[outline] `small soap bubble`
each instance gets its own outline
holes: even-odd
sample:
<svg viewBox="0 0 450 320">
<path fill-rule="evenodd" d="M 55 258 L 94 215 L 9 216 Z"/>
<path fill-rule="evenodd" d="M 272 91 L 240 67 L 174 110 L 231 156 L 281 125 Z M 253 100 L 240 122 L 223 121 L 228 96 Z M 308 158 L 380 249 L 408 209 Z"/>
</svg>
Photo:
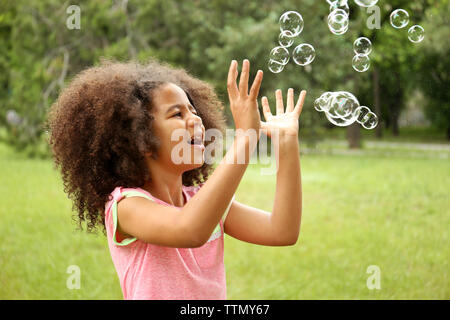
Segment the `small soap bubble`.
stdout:
<svg viewBox="0 0 450 320">
<path fill-rule="evenodd" d="M 347 14 L 344 10 L 340 9 L 336 9 L 331 12 L 328 16 L 327 20 L 329 29 L 333 34 L 340 35 L 344 34 L 348 30 L 349 24 L 349 19 Z"/>
<path fill-rule="evenodd" d="M 317 98 L 314 102 L 314 107 L 316 111 L 322 112 L 326 110 L 325 108 L 326 108 L 328 102 L 326 98 L 321 96 L 322 97 Z"/>
<path fill-rule="evenodd" d="M 409 16 L 408 12 L 402 9 L 397 9 L 392 12 L 390 16 L 390 22 L 393 27 L 398 29 L 403 28 L 409 23 Z"/>
<path fill-rule="evenodd" d="M 268 69 L 273 73 L 279 73 L 284 70 L 284 65 L 277 62 L 271 59 L 269 59 L 268 65 Z"/>
<path fill-rule="evenodd" d="M 372 50 L 372 46 L 371 42 L 368 38 L 364 37 L 359 37 L 361 38 L 356 39 L 353 45 L 354 50 L 355 54 L 361 54 L 366 55 L 370 54 Z"/>
<path fill-rule="evenodd" d="M 368 120 L 368 118 L 367 114 L 370 112 L 371 112 L 369 108 L 365 106 L 360 106 L 355 110 L 356 120 L 357 122 L 361 124 L 366 121 Z"/>
<path fill-rule="evenodd" d="M 292 35 L 291 37 L 295 37 L 299 35 L 302 31 L 304 26 L 304 22 L 302 16 L 298 12 L 294 11 L 289 11 L 282 14 L 279 19 L 280 29 L 281 32 L 286 31 L 290 31 Z"/>
<path fill-rule="evenodd" d="M 362 124 L 362 126 L 366 129 L 372 129 L 376 127 L 378 123 L 378 118 L 375 113 L 371 112 L 369 112 L 366 116 L 367 119 Z"/>
<path fill-rule="evenodd" d="M 348 0 L 338 0 L 330 4 L 330 12 L 331 12 L 337 9 L 340 9 L 345 11 L 348 16 L 350 12 L 350 10 L 347 1 Z"/>
<path fill-rule="evenodd" d="M 309 44 L 305 43 L 298 45 L 293 51 L 292 56 L 295 63 L 301 66 L 305 66 L 311 63 L 315 58 L 315 50 L 313 46 Z"/>
<path fill-rule="evenodd" d="M 9 124 L 14 125 L 19 125 L 22 121 L 22 120 L 18 113 L 14 110 L 8 110 L 6 113 L 6 120 Z"/>
<path fill-rule="evenodd" d="M 285 48 L 281 46 L 279 46 L 272 49 L 269 55 L 269 60 L 272 60 L 279 63 L 283 65 L 286 65 L 289 61 L 290 57 L 289 55 L 289 51 Z"/>
<path fill-rule="evenodd" d="M 355 0 L 355 3 L 360 6 L 365 7 L 370 7 L 375 5 L 378 1 L 379 0 Z"/>
<path fill-rule="evenodd" d="M 353 68 L 358 72 L 364 72 L 368 70 L 370 66 L 370 60 L 368 56 L 367 55 L 359 54 L 358 54 L 353 57 L 352 64 Z"/>
<path fill-rule="evenodd" d="M 408 38 L 411 42 L 416 43 L 417 43 L 421 42 L 424 38 L 425 31 L 424 30 L 420 25 L 415 25 L 408 29 Z"/>
<path fill-rule="evenodd" d="M 284 30 L 286 31 L 282 31 L 279 35 L 278 41 L 279 41 L 280 46 L 287 48 L 291 46 L 294 42 L 294 38 L 292 36 L 292 32 L 288 30 Z"/>
</svg>

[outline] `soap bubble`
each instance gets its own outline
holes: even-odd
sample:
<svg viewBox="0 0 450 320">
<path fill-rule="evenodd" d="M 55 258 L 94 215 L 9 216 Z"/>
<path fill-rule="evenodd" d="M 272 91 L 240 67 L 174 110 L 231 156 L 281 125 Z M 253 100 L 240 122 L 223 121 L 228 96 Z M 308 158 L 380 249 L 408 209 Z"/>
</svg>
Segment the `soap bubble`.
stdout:
<svg viewBox="0 0 450 320">
<path fill-rule="evenodd" d="M 328 120 L 333 124 L 337 126 L 348 126 L 355 122 L 356 118 L 354 114 L 349 114 L 348 116 L 339 118 L 332 118 L 328 112 L 325 112 L 325 114 Z"/>
<path fill-rule="evenodd" d="M 305 43 L 298 45 L 293 51 L 292 56 L 295 63 L 299 65 L 304 66 L 310 64 L 315 58 L 315 50 L 313 46 L 309 44 Z"/>
<path fill-rule="evenodd" d="M 370 112 L 371 112 L 369 108 L 365 106 L 360 106 L 355 110 L 355 114 L 357 118 L 356 119 L 357 122 L 361 124 L 366 121 L 368 120 L 368 118 L 367 114 Z"/>
<path fill-rule="evenodd" d="M 416 43 L 417 43 L 421 42 L 424 38 L 424 34 L 425 32 L 423 28 L 419 25 L 413 25 L 408 31 L 408 38 L 411 42 Z"/>
<path fill-rule="evenodd" d="M 10 124 L 15 126 L 19 125 L 22 121 L 22 120 L 18 113 L 14 110 L 8 110 L 6 113 L 6 121 Z"/>
<path fill-rule="evenodd" d="M 302 16 L 298 12 L 294 11 L 290 11 L 283 13 L 280 17 L 279 21 L 280 25 L 280 30 L 281 32 L 286 31 L 290 31 L 292 35 L 291 37 L 294 37 L 299 35 L 302 31 L 304 26 L 304 22 Z"/>
<path fill-rule="evenodd" d="M 378 1 L 379 0 L 355 0 L 355 3 L 360 6 L 365 7 L 370 7 L 375 5 Z"/>
<path fill-rule="evenodd" d="M 328 16 L 327 20 L 329 29 L 333 34 L 340 35 L 344 34 L 348 29 L 349 25 L 349 19 L 347 14 L 344 10 L 340 9 L 336 9 L 331 12 Z"/>
<path fill-rule="evenodd" d="M 368 56 L 366 55 L 360 54 L 358 54 L 354 56 L 352 62 L 353 69 L 359 72 L 364 72 L 368 70 L 370 66 L 370 60 Z"/>
<path fill-rule="evenodd" d="M 347 1 L 348 0 L 338 0 L 333 3 L 330 4 L 330 12 L 331 12 L 337 9 L 340 9 L 345 11 L 348 16 L 350 12 L 350 10 Z"/>
<path fill-rule="evenodd" d="M 273 60 L 274 59 L 269 59 L 268 65 L 268 69 L 273 73 L 279 73 L 284 70 L 284 65 L 278 62 Z"/>
<path fill-rule="evenodd" d="M 316 110 L 320 112 L 326 111 L 327 109 L 328 100 L 328 96 L 324 96 L 324 94 L 321 95 L 321 96 L 314 101 L 314 106 L 315 110 Z"/>
<path fill-rule="evenodd" d="M 359 106 L 359 102 L 355 96 L 349 92 L 343 91 L 339 91 L 337 92 L 325 92 L 318 98 L 314 101 L 314 107 L 317 111 L 325 113 L 327 119 L 334 125 L 343 127 L 350 125 L 356 121 L 361 124 L 365 129 L 373 129 L 378 123 L 378 117 L 365 106 Z"/>
<path fill-rule="evenodd" d="M 286 31 L 282 31 L 279 35 L 278 41 L 279 41 L 280 46 L 287 48 L 291 46 L 293 44 L 294 40 L 294 39 L 292 36 L 292 32 L 288 30 L 284 30 Z"/>
<path fill-rule="evenodd" d="M 409 23 L 409 16 L 408 12 L 402 9 L 397 9 L 392 12 L 390 16 L 390 20 L 391 24 L 393 27 L 398 29 L 403 28 Z"/>
<path fill-rule="evenodd" d="M 362 126 L 366 129 L 372 129 L 376 127 L 378 123 L 378 118 L 375 113 L 371 112 L 369 112 L 366 116 L 367 119 L 362 124 Z"/>
<path fill-rule="evenodd" d="M 269 60 L 273 60 L 283 65 L 286 65 L 290 59 L 289 52 L 286 48 L 279 46 L 272 49 L 269 55 Z"/>
<path fill-rule="evenodd" d="M 361 54 L 366 55 L 370 54 L 372 50 L 372 46 L 371 42 L 368 38 L 364 37 L 359 37 L 361 38 L 356 39 L 353 45 L 354 50 L 355 54 Z"/>
<path fill-rule="evenodd" d="M 342 118 L 354 113 L 357 108 L 359 107 L 359 103 L 355 96 L 348 92 L 341 91 L 337 92 L 334 92 L 332 97 L 329 103 L 328 113 L 330 117 L 337 118 Z"/>
</svg>

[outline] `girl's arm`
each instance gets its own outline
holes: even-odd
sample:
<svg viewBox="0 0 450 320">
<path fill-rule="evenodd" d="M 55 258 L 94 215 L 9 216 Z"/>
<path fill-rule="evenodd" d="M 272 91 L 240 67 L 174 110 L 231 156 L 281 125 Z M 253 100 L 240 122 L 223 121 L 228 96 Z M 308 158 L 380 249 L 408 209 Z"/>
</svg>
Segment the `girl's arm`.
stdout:
<svg viewBox="0 0 450 320">
<path fill-rule="evenodd" d="M 300 230 L 302 207 L 301 177 L 298 138 L 298 118 L 302 109 L 306 92 L 302 92 L 295 108 L 293 98 L 293 91 L 291 88 L 288 92 L 288 103 L 285 113 L 284 110 L 281 91 L 277 89 L 276 96 L 277 112 L 276 116 L 272 116 L 266 97 L 263 98 L 262 103 L 265 117 L 267 121 L 261 126 L 271 137 L 275 147 L 277 166 L 277 178 L 275 198 L 272 213 L 239 203 L 234 201 L 227 216 L 225 223 L 225 232 L 237 239 L 255 244 L 275 246 L 293 245 L 297 242 Z M 278 137 L 273 134 L 278 132 Z"/>
<path fill-rule="evenodd" d="M 208 239 L 219 222 L 230 202 L 248 165 L 249 159 L 256 146 L 251 144 L 247 135 L 237 135 L 232 146 L 213 173 L 202 187 L 181 210 L 171 207 L 161 205 L 143 198 L 136 197 L 126 198 L 118 203 L 118 217 L 120 230 L 129 235 L 150 243 L 172 247 L 198 247 L 203 245 Z M 257 103 L 257 98 L 262 78 L 262 71 L 258 71 L 250 91 L 248 93 L 249 61 L 245 59 L 238 87 L 236 81 L 238 73 L 237 68 L 237 62 L 233 61 L 230 67 L 227 84 L 230 102 L 230 107 L 235 121 L 236 129 L 259 131 L 261 123 Z M 239 161 L 241 152 L 245 152 L 245 161 Z"/>
</svg>

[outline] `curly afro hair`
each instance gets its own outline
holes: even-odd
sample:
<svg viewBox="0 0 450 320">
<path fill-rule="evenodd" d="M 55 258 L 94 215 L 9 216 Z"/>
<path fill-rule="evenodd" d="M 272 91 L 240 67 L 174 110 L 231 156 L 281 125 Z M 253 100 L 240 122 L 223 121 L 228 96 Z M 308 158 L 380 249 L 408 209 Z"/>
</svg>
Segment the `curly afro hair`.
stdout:
<svg viewBox="0 0 450 320">
<path fill-rule="evenodd" d="M 133 62 L 123 63 L 104 60 L 97 66 L 89 68 L 79 73 L 61 93 L 48 112 L 46 124 L 49 131 L 49 143 L 52 151 L 56 169 L 61 169 L 64 191 L 73 202 L 72 210 L 76 211 L 74 217 L 78 224 L 79 229 L 83 229 L 82 223 L 86 223 L 88 233 L 94 231 L 101 225 L 105 234 L 105 220 L 104 213 L 105 203 L 110 199 L 110 194 L 116 186 L 141 187 L 151 179 L 144 155 L 150 151 L 153 156 L 157 154 L 159 143 L 157 138 L 152 132 L 152 92 L 163 84 L 174 83 L 184 90 L 203 122 L 205 130 L 214 128 L 224 132 L 226 125 L 222 104 L 210 85 L 191 76 L 185 71 L 154 60 L 144 64 Z M 210 164 L 205 163 L 200 167 L 183 173 L 182 180 L 183 185 L 189 186 L 198 184 L 206 180 L 212 169 Z"/>
</svg>

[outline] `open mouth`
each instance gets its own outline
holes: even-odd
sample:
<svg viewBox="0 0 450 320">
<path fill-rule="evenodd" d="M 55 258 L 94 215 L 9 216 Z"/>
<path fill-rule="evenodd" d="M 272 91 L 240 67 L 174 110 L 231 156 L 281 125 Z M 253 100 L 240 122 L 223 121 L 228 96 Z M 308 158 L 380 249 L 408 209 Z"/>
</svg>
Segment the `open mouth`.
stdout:
<svg viewBox="0 0 450 320">
<path fill-rule="evenodd" d="M 203 145 L 203 140 L 200 138 L 192 138 L 190 142 L 191 145 Z"/>
</svg>

